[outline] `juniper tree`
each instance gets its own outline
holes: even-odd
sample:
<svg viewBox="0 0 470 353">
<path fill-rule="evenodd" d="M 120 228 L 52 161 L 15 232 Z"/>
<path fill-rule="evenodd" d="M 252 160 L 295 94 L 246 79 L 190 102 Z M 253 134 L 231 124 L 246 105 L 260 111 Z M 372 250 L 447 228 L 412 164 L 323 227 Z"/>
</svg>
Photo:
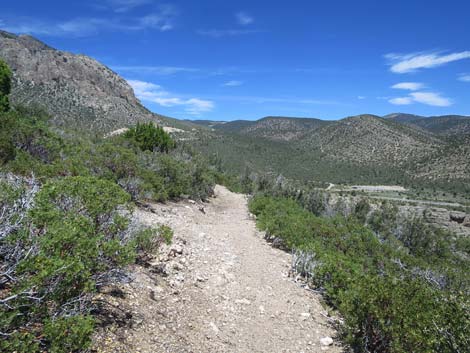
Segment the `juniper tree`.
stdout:
<svg viewBox="0 0 470 353">
<path fill-rule="evenodd" d="M 9 110 L 9 102 L 8 95 L 10 94 L 11 86 L 11 79 L 12 73 L 8 66 L 4 61 L 0 59 L 0 112 L 4 112 Z"/>
</svg>

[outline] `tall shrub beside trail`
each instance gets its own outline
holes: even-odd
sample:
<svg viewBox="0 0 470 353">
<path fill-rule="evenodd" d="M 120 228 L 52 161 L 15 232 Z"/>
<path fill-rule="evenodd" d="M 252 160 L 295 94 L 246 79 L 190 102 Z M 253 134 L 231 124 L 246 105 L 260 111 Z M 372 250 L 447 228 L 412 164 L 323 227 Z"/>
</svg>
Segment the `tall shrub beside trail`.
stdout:
<svg viewBox="0 0 470 353">
<path fill-rule="evenodd" d="M 100 286 L 112 280 L 112 273 L 135 260 L 139 252 L 150 249 L 159 242 L 171 240 L 171 233 L 167 228 L 135 230 L 130 225 L 130 195 L 113 182 L 92 177 L 64 177 L 47 182 L 35 196 L 33 206 L 18 225 L 15 219 L 16 229 L 0 239 L 0 272 L 9 274 L 1 278 L 0 305 L 0 351 L 24 353 L 46 352 L 77 352 L 88 347 L 94 324 L 91 301 L 92 295 Z M 5 185 L 2 189 L 12 200 L 1 205 L 6 208 L 15 203 L 15 195 L 22 195 L 22 191 L 17 191 Z"/>
<path fill-rule="evenodd" d="M 451 352 L 467 352 L 470 345 L 469 335 L 470 325 L 470 303 L 468 278 L 469 254 L 465 243 L 454 242 L 449 235 L 413 220 L 394 236 L 393 226 L 396 214 L 393 209 L 384 206 L 382 218 L 377 211 L 373 216 L 372 229 L 362 224 L 368 207 L 362 204 L 356 211 L 359 217 L 319 217 L 308 211 L 292 198 L 256 196 L 250 200 L 249 209 L 256 217 L 258 227 L 266 232 L 267 239 L 273 239 L 287 249 L 295 251 L 294 261 L 295 271 L 305 276 L 310 286 L 322 292 L 327 303 L 339 311 L 345 322 L 339 330 L 345 341 L 357 352 L 404 353 Z"/>
<path fill-rule="evenodd" d="M 151 123 L 137 123 L 137 125 L 131 128 L 125 133 L 125 137 L 126 137 L 134 141 L 139 148 L 144 151 L 158 151 L 166 153 L 171 149 L 175 147 L 175 143 L 168 133 L 165 132 L 163 128 L 154 124 L 150 122 Z"/>
<path fill-rule="evenodd" d="M 11 87 L 11 80 L 12 74 L 10 69 L 4 61 L 0 59 L 0 112 L 5 112 L 9 110 L 9 99 L 8 97 L 10 93 Z"/>
</svg>

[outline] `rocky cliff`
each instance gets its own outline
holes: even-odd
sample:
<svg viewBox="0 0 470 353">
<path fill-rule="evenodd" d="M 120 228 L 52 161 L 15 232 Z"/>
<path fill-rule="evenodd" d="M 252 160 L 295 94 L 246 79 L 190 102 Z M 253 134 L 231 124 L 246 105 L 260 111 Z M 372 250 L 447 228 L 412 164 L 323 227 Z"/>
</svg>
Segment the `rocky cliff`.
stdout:
<svg viewBox="0 0 470 353">
<path fill-rule="evenodd" d="M 28 35 L 16 35 L 0 31 L 0 57 L 8 63 L 14 73 L 13 86 L 11 100 L 13 104 L 37 105 L 43 108 L 51 114 L 55 124 L 81 129 L 85 128 L 94 131 L 107 132 L 133 124 L 138 121 L 154 121 L 162 123 L 166 118 L 152 113 L 142 106 L 128 83 L 116 73 L 90 57 L 57 50 Z"/>
</svg>

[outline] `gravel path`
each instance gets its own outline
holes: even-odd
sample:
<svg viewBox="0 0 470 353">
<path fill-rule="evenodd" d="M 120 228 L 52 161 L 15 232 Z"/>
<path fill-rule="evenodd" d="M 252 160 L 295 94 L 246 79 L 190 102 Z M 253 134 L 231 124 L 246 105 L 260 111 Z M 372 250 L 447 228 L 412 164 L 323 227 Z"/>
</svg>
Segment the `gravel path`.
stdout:
<svg viewBox="0 0 470 353">
<path fill-rule="evenodd" d="M 289 277 L 291 256 L 285 252 L 272 248 L 255 228 L 255 221 L 249 218 L 245 196 L 233 193 L 217 185 L 215 198 L 203 205 L 188 202 L 163 205 L 152 204 L 153 213 L 139 210 L 137 216 L 147 225 L 166 224 L 175 230 L 175 243 L 148 267 L 134 266 L 132 270 L 134 277 L 133 282 L 121 286 L 125 298 L 107 297 L 115 305 L 132 313 L 132 326 L 111 326 L 95 336 L 96 351 L 103 352 L 328 352 L 338 352 L 342 350 L 328 337 L 335 337 L 335 333 L 328 323 L 327 313 L 320 303 L 319 296 L 302 288 Z"/>
</svg>

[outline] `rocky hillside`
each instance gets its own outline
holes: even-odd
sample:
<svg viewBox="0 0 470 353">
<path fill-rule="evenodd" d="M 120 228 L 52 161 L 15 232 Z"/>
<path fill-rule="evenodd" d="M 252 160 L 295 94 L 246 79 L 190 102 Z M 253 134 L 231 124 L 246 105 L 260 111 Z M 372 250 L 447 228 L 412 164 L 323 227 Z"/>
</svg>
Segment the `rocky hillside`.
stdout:
<svg viewBox="0 0 470 353">
<path fill-rule="evenodd" d="M 28 35 L 16 35 L 0 31 L 0 57 L 8 63 L 14 74 L 13 87 L 11 99 L 14 104 L 36 105 L 42 107 L 52 115 L 55 124 L 75 128 L 85 128 L 95 131 L 108 132 L 139 121 L 154 121 L 163 122 L 165 118 L 152 113 L 142 106 L 135 96 L 131 87 L 125 80 L 104 65 L 89 57 L 56 50 Z"/>
<path fill-rule="evenodd" d="M 438 152 L 442 143 L 440 139 L 427 132 L 417 130 L 407 126 L 372 115 L 360 115 L 343 119 L 313 131 L 308 137 L 300 142 L 304 149 L 314 150 L 328 158 L 363 164 L 370 164 L 374 163 L 401 166 L 412 160 L 418 160 Z"/>
<path fill-rule="evenodd" d="M 424 117 L 415 115 L 399 113 L 396 113 L 385 116 L 384 118 L 408 125 L 417 128 L 429 131 L 433 133 L 448 136 L 461 136 L 470 134 L 470 116 L 448 115 L 440 116 Z"/>
</svg>

